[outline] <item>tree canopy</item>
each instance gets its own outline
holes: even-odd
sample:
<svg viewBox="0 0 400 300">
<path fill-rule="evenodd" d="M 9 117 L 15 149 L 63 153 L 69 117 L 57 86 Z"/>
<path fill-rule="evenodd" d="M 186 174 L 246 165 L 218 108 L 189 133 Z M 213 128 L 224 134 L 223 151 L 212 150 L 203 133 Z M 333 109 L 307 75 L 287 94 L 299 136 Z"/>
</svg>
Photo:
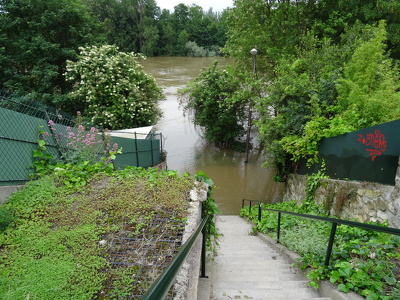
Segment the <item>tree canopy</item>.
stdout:
<svg viewBox="0 0 400 300">
<path fill-rule="evenodd" d="M 205 131 L 205 138 L 219 146 L 230 147 L 238 142 L 238 138 L 243 134 L 244 130 L 243 123 L 245 119 L 246 98 L 238 95 L 241 86 L 241 82 L 237 76 L 231 72 L 219 69 L 216 61 L 213 66 L 202 70 L 196 80 L 185 89 L 181 90 L 181 94 L 186 101 L 184 101 L 185 110 L 193 114 L 193 119 L 194 123 L 203 127 Z"/>
<path fill-rule="evenodd" d="M 106 37 L 107 43 L 115 45 L 119 47 L 121 51 L 141 53 L 147 56 L 186 56 L 191 53 L 185 47 L 188 42 L 194 43 L 198 46 L 213 52 L 212 53 L 218 52 L 220 47 L 223 47 L 226 40 L 226 26 L 225 24 L 226 12 L 221 13 L 213 12 L 212 9 L 205 11 L 199 5 L 192 5 L 188 6 L 182 3 L 175 6 L 174 11 L 164 10 L 161 11 L 155 0 L 99 0 L 84 0 L 91 12 L 98 17 L 99 23 L 103 25 L 103 32 Z"/>
<path fill-rule="evenodd" d="M 23 0 L 19 1 L 5 0 L 0 0 L 0 46 L 0 88 L 21 94 L 30 93 L 32 98 L 49 104 L 57 101 L 58 96 L 68 91 L 69 87 L 63 75 L 67 60 L 76 60 L 78 47 L 87 44 L 91 44 L 99 40 L 98 25 L 85 6 L 78 0 Z"/>
<path fill-rule="evenodd" d="M 150 56 L 166 55 L 193 56 L 209 56 L 218 54 L 225 41 L 226 25 L 224 21 L 227 13 L 217 13 L 210 10 L 206 12 L 200 6 L 180 4 L 171 12 L 167 10 L 161 11 L 154 0 L 23 0 L 19 1 L 7 0 L 0 0 L 0 88 L 17 95 L 28 95 L 31 99 L 54 106 L 72 114 L 76 113 L 77 107 L 73 107 L 68 96 L 75 82 L 65 79 L 66 61 L 77 61 L 80 47 L 108 45 L 115 45 L 121 51 L 127 53 L 135 52 Z"/>
<path fill-rule="evenodd" d="M 259 137 L 266 147 L 267 157 L 266 166 L 275 166 L 276 172 L 275 180 L 284 181 L 287 174 L 296 167 L 297 162 L 304 157 L 311 163 L 318 161 L 318 144 L 321 139 L 396 119 L 400 117 L 399 104 L 399 73 L 397 67 L 398 48 L 397 35 L 399 24 L 400 5 L 395 1 L 321 0 L 298 0 L 294 1 L 280 0 L 243 0 L 235 2 L 227 17 L 228 39 L 222 52 L 235 58 L 233 76 L 239 77 L 252 68 L 253 58 L 249 50 L 257 46 L 257 75 L 263 83 L 263 91 L 257 93 L 255 104 Z M 248 100 L 254 101 L 254 97 L 248 96 Z"/>
</svg>

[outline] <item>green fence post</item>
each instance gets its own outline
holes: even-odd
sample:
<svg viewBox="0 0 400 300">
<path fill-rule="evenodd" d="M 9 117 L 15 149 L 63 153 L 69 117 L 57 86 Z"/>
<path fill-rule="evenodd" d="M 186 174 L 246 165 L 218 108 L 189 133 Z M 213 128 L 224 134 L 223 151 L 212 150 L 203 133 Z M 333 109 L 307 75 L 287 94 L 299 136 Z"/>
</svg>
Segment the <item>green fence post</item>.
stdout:
<svg viewBox="0 0 400 300">
<path fill-rule="evenodd" d="M 333 244 L 335 236 L 337 225 L 337 223 L 336 222 L 332 222 L 331 233 L 330 232 L 330 237 L 327 250 L 326 253 L 325 262 L 325 266 L 328 266 L 333 246 Z"/>
<path fill-rule="evenodd" d="M 278 222 L 277 237 L 277 243 L 281 242 L 280 241 L 280 232 L 281 216 L 281 212 L 278 212 Z"/>
<path fill-rule="evenodd" d="M 137 140 L 137 134 L 135 131 L 134 136 L 135 134 L 135 143 L 136 151 L 137 167 L 141 166 L 140 165 L 139 160 L 139 152 Z"/>
</svg>

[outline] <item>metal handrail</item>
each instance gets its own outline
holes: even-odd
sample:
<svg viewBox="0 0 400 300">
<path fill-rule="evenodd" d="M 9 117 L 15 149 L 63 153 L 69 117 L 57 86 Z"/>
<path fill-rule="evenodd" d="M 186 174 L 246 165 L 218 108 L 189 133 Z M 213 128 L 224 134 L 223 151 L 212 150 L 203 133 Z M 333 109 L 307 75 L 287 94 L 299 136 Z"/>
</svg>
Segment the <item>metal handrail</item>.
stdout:
<svg viewBox="0 0 400 300">
<path fill-rule="evenodd" d="M 252 203 L 256 201 L 259 208 L 258 213 L 258 219 L 261 220 L 261 212 L 260 208 L 261 206 L 261 202 L 258 200 L 252 200 L 246 199 L 242 199 L 242 208 L 243 210 L 246 201 L 249 202 L 249 216 L 251 213 Z"/>
<path fill-rule="evenodd" d="M 280 235 L 281 215 L 283 213 L 305 218 L 314 219 L 318 220 L 332 223 L 331 231 L 325 258 L 325 265 L 328 266 L 333 246 L 336 230 L 338 224 L 361 228 L 396 235 L 400 235 L 400 229 L 389 227 L 385 227 L 377 225 L 361 223 L 359 222 L 351 221 L 340 219 L 319 216 L 292 212 L 282 210 L 270 209 L 262 208 L 261 202 L 258 200 L 258 221 L 261 221 L 262 212 L 263 210 L 277 212 L 278 214 L 277 242 L 279 243 L 280 239 Z M 244 201 L 249 201 L 256 202 L 256 200 L 247 200 L 243 199 L 242 204 L 242 209 L 244 206 Z M 251 211 L 251 206 L 249 209 L 249 214 Z"/>
<path fill-rule="evenodd" d="M 205 225 L 208 220 L 209 215 L 206 215 L 198 226 L 196 230 L 185 243 L 160 275 L 144 295 L 141 299 L 144 300 L 159 300 L 163 299 L 169 290 L 177 274 L 186 258 L 193 246 L 200 232 L 202 232 L 203 236 L 201 256 L 201 277 L 205 277 L 205 258 L 206 234 Z"/>
</svg>

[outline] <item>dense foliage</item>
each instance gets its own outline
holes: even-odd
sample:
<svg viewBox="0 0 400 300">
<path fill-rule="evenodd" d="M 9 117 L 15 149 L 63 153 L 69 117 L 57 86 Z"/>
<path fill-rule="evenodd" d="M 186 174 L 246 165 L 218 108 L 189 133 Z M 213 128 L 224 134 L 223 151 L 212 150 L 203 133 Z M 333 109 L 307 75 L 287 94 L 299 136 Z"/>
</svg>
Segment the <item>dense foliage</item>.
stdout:
<svg viewBox="0 0 400 300">
<path fill-rule="evenodd" d="M 14 1 L 10 0 L 0 0 L 0 88 L 16 95 L 27 95 L 32 99 L 50 105 L 74 115 L 77 110 L 85 110 L 77 105 L 76 98 L 71 100 L 68 95 L 72 87 L 81 81 L 66 80 L 65 75 L 67 61 L 77 62 L 80 48 L 105 45 L 116 45 L 120 51 L 127 53 L 141 53 L 147 56 L 165 55 L 182 56 L 213 56 L 218 54 L 226 39 L 226 25 L 225 20 L 227 12 L 220 13 L 210 10 L 206 12 L 200 6 L 180 4 L 176 6 L 173 12 L 166 10 L 161 11 L 154 0 L 141 1 L 137 0 L 103 0 L 99 1 L 85 0 L 31 0 Z M 143 115 L 135 114 L 135 118 L 128 124 L 147 124 L 155 119 L 144 112 Z M 98 111 L 100 120 L 109 111 Z M 153 103 L 152 98 L 146 102 Z M 92 106 L 91 112 L 95 112 Z"/>
<path fill-rule="evenodd" d="M 186 88 L 180 91 L 183 97 L 185 110 L 191 112 L 193 116 L 194 123 L 203 127 L 205 132 L 205 138 L 219 146 L 226 147 L 232 147 L 237 146 L 239 138 L 244 134 L 244 122 L 246 118 L 249 97 L 251 97 L 251 86 L 247 86 L 243 76 L 239 76 L 228 70 L 220 70 L 216 61 L 213 66 L 202 70 L 200 74 L 193 83 L 189 84 Z"/>
<path fill-rule="evenodd" d="M 353 291 L 365 297 L 369 300 L 383 299 L 381 300 L 397 299 L 400 295 L 400 287 L 399 283 L 400 275 L 400 240 L 398 236 L 343 225 L 339 225 L 336 232 L 335 241 L 329 266 L 324 266 L 325 256 L 331 228 L 331 224 L 326 222 L 307 219 L 285 214 L 282 214 L 280 237 L 280 242 L 287 247 L 301 256 L 298 264 L 304 269 L 310 267 L 314 268 L 306 275 L 310 280 L 310 284 L 318 289 L 318 280 L 327 280 L 338 285 L 338 289 L 345 292 Z M 258 206 L 253 206 L 251 210 L 247 206 L 241 210 L 241 215 L 250 218 L 255 224 L 254 230 L 276 238 L 277 226 L 277 213 L 263 210 L 261 222 L 257 220 L 258 214 Z M 262 204 L 263 208 L 275 209 L 300 213 L 324 216 L 324 210 L 311 203 L 298 206 L 294 200 L 275 204 Z"/>
<path fill-rule="evenodd" d="M 130 53 L 119 52 L 115 46 L 98 46 L 82 48 L 79 58 L 76 62 L 68 61 L 66 76 L 67 80 L 75 83 L 69 97 L 71 107 L 80 110 L 85 116 L 89 117 L 92 124 L 110 129 L 120 129 L 147 126 L 155 123 L 160 114 L 157 107 L 157 102 L 162 96 L 161 88 L 156 83 L 153 77 L 145 73 L 138 59 L 140 56 Z"/>
<path fill-rule="evenodd" d="M 265 97 L 260 97 L 256 104 L 258 119 L 256 123 L 260 132 L 260 139 L 266 147 L 268 155 L 266 165 L 275 167 L 276 173 L 274 180 L 284 181 L 288 173 L 294 170 L 298 161 L 302 158 L 307 158 L 310 164 L 318 161 L 318 144 L 321 139 L 396 119 L 400 117 L 398 88 L 399 79 L 396 59 L 398 55 L 397 45 L 400 7 L 396 1 L 327 1 L 299 0 L 295 1 L 273 0 L 269 1 L 253 0 L 236 1 L 227 19 L 228 29 L 228 40 L 223 52 L 235 58 L 235 69 L 238 74 L 251 69 L 252 58 L 249 52 L 253 45 L 257 45 L 257 76 L 265 82 Z"/>
<path fill-rule="evenodd" d="M 162 10 L 158 7 L 156 1 L 152 0 L 141 1 L 137 0 L 126 0 L 122 1 L 114 0 L 83 0 L 89 8 L 103 26 L 103 31 L 106 37 L 107 43 L 115 45 L 125 52 L 131 52 L 142 53 L 147 56 L 186 56 L 191 54 L 185 47 L 188 42 L 194 43 L 199 47 L 208 50 L 203 56 L 211 55 L 209 51 L 214 52 L 219 52 L 219 48 L 223 46 L 226 40 L 226 28 L 225 19 L 228 12 L 213 12 L 212 9 L 205 11 L 199 6 L 194 4 L 189 6 L 182 3 L 174 7 L 174 11 Z"/>
<path fill-rule="evenodd" d="M 48 104 L 57 103 L 68 90 L 70 86 L 66 83 L 63 74 L 65 70 L 67 60 L 76 60 L 78 47 L 87 44 L 91 44 L 99 40 L 99 27 L 95 20 L 90 14 L 88 10 L 80 1 L 74 0 L 23 0 L 19 1 L 7 0 L 0 0 L 0 88 L 9 90 L 11 92 L 21 94 L 30 94 L 31 98 Z"/>
</svg>

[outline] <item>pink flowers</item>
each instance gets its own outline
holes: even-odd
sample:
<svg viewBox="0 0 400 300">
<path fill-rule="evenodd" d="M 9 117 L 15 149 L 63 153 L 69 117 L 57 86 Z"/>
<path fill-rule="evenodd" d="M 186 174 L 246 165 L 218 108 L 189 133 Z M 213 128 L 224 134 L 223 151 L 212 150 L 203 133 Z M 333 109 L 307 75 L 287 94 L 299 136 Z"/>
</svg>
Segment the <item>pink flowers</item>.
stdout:
<svg viewBox="0 0 400 300">
<path fill-rule="evenodd" d="M 51 136 L 55 139 L 62 153 L 62 156 L 69 162 L 89 161 L 91 164 L 99 161 L 102 151 L 106 157 L 111 152 L 118 151 L 118 145 L 115 143 L 111 146 L 110 140 L 111 138 L 106 129 L 103 134 L 96 127 L 91 127 L 89 131 L 86 131 L 84 125 L 79 125 L 78 128 L 65 127 L 66 134 L 56 132 L 56 125 L 51 119 L 48 124 L 52 132 Z M 44 139 L 50 136 L 49 132 L 44 132 L 43 137 Z M 78 111 L 78 117 L 80 114 Z"/>
</svg>

